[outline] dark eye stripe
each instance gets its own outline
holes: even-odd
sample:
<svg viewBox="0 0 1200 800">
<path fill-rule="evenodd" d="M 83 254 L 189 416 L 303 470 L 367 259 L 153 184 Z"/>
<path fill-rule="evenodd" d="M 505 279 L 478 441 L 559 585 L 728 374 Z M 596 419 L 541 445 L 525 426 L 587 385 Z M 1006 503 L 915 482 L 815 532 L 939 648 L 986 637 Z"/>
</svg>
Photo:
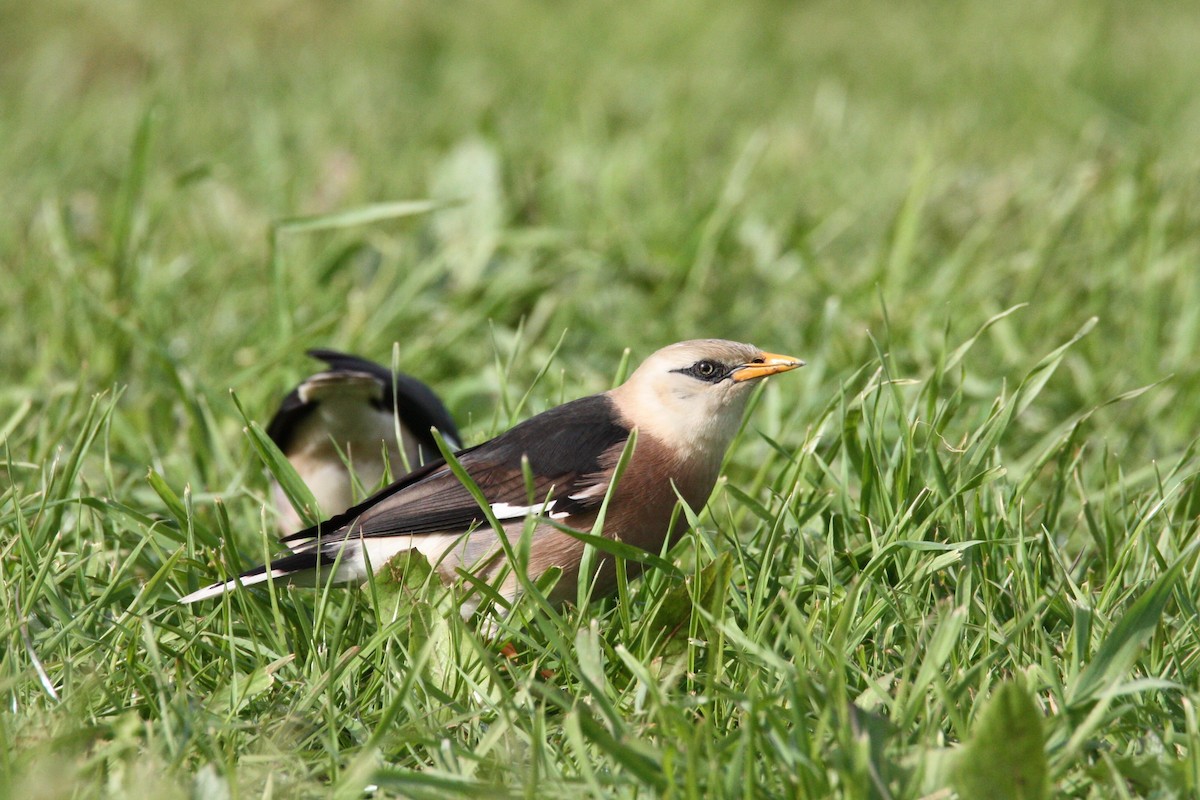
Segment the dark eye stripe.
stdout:
<svg viewBox="0 0 1200 800">
<path fill-rule="evenodd" d="M 723 364 L 705 358 L 688 367 L 677 369 L 672 371 L 684 374 L 704 382 L 717 383 L 728 377 L 729 369 Z"/>
</svg>

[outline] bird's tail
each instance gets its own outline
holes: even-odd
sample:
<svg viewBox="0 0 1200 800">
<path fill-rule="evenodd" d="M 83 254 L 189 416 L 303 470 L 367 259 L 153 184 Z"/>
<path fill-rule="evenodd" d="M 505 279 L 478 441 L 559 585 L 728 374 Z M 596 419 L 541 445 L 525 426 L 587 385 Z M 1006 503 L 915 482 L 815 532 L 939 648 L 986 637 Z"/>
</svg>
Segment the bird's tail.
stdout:
<svg viewBox="0 0 1200 800">
<path fill-rule="evenodd" d="M 255 585 L 274 579 L 281 579 L 293 584 L 298 579 L 311 578 L 318 568 L 334 564 L 334 559 L 315 550 L 293 553 L 267 564 L 256 567 L 229 581 L 216 583 L 191 593 L 179 599 L 179 603 L 188 604 L 215 597 L 242 587 Z"/>
</svg>

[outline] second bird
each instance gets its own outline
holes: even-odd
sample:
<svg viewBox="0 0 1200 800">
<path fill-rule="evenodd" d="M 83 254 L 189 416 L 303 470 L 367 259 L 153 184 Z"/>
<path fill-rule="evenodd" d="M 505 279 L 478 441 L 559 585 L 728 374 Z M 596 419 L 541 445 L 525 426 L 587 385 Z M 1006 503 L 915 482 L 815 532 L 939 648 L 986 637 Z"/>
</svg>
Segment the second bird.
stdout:
<svg viewBox="0 0 1200 800">
<path fill-rule="evenodd" d="M 436 427 L 453 450 L 461 447 L 459 432 L 450 414 L 433 390 L 417 379 L 356 356 L 326 349 L 311 349 L 307 354 L 328 364 L 328 369 L 312 375 L 290 392 L 268 425 L 267 432 L 314 495 L 323 519 L 343 512 L 355 502 L 355 480 L 368 491 L 377 487 L 387 466 L 396 477 L 441 457 L 429 429 Z M 289 533 L 306 526 L 276 481 L 272 481 L 272 492 L 279 514 L 280 531 Z"/>
</svg>

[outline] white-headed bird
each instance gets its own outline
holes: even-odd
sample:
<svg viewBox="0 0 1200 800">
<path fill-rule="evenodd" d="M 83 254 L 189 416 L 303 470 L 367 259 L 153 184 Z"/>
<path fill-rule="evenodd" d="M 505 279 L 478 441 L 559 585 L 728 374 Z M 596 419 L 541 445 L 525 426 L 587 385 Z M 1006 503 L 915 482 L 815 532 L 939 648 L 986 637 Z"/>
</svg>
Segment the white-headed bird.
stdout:
<svg viewBox="0 0 1200 800">
<path fill-rule="evenodd" d="M 622 385 L 606 392 L 572 401 L 535 416 L 487 442 L 457 453 L 457 460 L 482 493 L 510 543 L 517 543 L 531 514 L 534 518 L 526 568 L 533 581 L 551 567 L 563 570 L 548 599 L 557 603 L 574 596 L 586 544 L 561 528 L 590 532 L 633 430 L 638 432 L 632 455 L 611 494 L 601 534 L 656 554 L 683 530 L 671 524 L 679 497 L 693 509 L 701 509 L 713 489 L 725 452 L 737 432 L 752 388 L 759 379 L 804 366 L 798 358 L 771 354 L 749 344 L 710 339 L 681 342 L 664 348 L 647 358 Z M 319 580 L 358 582 L 403 551 L 419 550 L 447 581 L 461 569 L 490 582 L 504 567 L 503 549 L 476 500 L 445 463 L 439 460 L 411 473 L 345 513 L 283 539 L 292 552 L 229 581 L 217 583 L 183 597 L 180 602 L 189 603 L 269 580 L 310 585 Z M 595 592 L 611 591 L 616 584 L 612 558 L 598 553 Z M 519 592 L 519 582 L 510 574 L 497 588 L 509 600 Z M 632 575 L 640 565 L 628 564 Z"/>
<path fill-rule="evenodd" d="M 306 354 L 327 364 L 329 368 L 309 377 L 289 393 L 265 430 L 289 461 L 312 493 L 325 517 L 342 513 L 354 503 L 355 478 L 361 486 L 372 490 L 381 482 L 387 466 L 396 477 L 441 457 L 429 429 L 436 428 L 453 449 L 461 447 L 459 433 L 452 417 L 434 391 L 417 379 L 356 356 L 325 349 L 311 349 Z M 279 514 L 279 526 L 284 533 L 295 531 L 305 525 L 277 482 L 272 481 L 272 492 Z"/>
</svg>

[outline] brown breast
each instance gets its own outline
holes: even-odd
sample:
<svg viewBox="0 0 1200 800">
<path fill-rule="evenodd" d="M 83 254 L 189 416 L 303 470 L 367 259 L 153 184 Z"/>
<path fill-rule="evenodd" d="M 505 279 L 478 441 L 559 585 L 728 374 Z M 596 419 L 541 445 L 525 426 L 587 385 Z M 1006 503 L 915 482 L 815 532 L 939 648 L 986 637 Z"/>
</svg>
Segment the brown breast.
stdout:
<svg viewBox="0 0 1200 800">
<path fill-rule="evenodd" d="M 676 489 L 692 509 L 699 511 L 707 500 L 719 472 L 719 464 L 688 465 L 691 469 L 685 470 L 670 448 L 649 436 L 640 436 L 634 454 L 621 478 L 606 516 L 603 534 L 656 554 L 661 553 L 665 540 L 675 541 L 686 528 L 686 519 L 681 512 L 674 528 L 669 525 L 678 500 Z M 536 577 L 552 566 L 562 568 L 563 576 L 552 593 L 551 599 L 559 602 L 575 598 L 579 566 L 585 545 L 579 540 L 552 527 L 539 526 L 531 551 L 529 573 Z M 612 558 L 606 554 L 598 554 L 597 594 L 611 593 L 616 587 L 616 575 Z M 596 514 L 573 516 L 563 522 L 576 529 L 590 532 Z M 605 469 L 611 469 L 620 457 L 620 448 L 614 448 L 614 452 L 606 455 Z M 643 567 L 638 562 L 627 562 L 627 575 L 636 576 Z"/>
</svg>

